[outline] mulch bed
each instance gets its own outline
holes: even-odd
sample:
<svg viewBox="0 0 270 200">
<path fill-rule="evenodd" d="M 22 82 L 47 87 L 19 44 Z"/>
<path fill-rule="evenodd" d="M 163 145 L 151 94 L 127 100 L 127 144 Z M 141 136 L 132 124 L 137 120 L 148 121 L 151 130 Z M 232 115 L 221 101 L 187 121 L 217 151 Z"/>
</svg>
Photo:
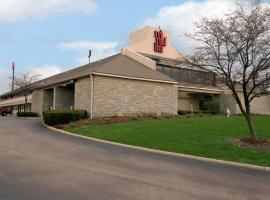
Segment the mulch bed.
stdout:
<svg viewBox="0 0 270 200">
<path fill-rule="evenodd" d="M 212 116 L 214 115 L 209 115 L 199 114 L 197 115 L 166 115 L 162 116 L 150 115 L 127 116 L 119 116 L 105 117 L 89 119 L 80 120 L 76 122 L 73 122 L 70 124 L 54 125 L 53 127 L 60 129 L 66 129 L 71 127 L 81 127 L 91 125 L 103 125 L 114 124 L 127 123 L 137 121 L 157 120 L 170 119 L 177 119 L 193 117 L 201 117 Z"/>
<path fill-rule="evenodd" d="M 242 138 L 244 139 L 233 140 L 232 143 L 233 144 L 239 147 L 246 147 L 256 149 L 262 149 L 270 152 L 270 140 L 263 139 L 253 140 L 250 138 Z"/>
<path fill-rule="evenodd" d="M 143 121 L 157 119 L 166 119 L 171 118 L 169 119 L 176 118 L 180 118 L 177 116 L 150 116 L 146 115 L 148 116 L 122 116 L 104 117 L 100 118 L 88 119 L 80 120 L 76 122 L 73 122 L 72 125 L 74 127 L 79 127 L 91 125 L 103 125 L 114 124 L 127 123 L 135 121 Z M 60 125 L 55 125 L 54 127 L 59 129 L 63 129 L 70 128 L 71 125 L 69 124 L 64 124 Z"/>
</svg>

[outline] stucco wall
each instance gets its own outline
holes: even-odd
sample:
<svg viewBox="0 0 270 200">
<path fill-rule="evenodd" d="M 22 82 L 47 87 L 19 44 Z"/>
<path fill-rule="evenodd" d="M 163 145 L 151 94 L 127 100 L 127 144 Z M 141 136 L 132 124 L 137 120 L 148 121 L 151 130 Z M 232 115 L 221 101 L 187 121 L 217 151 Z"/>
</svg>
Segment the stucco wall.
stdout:
<svg viewBox="0 0 270 200">
<path fill-rule="evenodd" d="M 183 55 L 180 54 L 175 47 L 172 46 L 171 41 L 171 35 L 169 31 L 163 30 L 162 30 L 164 35 L 167 39 L 167 43 L 163 50 L 163 53 L 158 53 L 154 51 L 154 44 L 155 42 L 154 31 L 160 31 L 158 30 L 160 29 L 147 26 L 137 31 L 132 33 L 130 37 L 130 43 L 128 48 L 129 48 L 137 52 L 142 53 L 158 56 L 164 57 L 172 59 L 184 59 Z"/>
<path fill-rule="evenodd" d="M 88 113 L 92 112 L 91 111 L 91 82 L 90 78 L 84 78 L 86 79 L 81 79 L 76 82 L 75 85 L 75 97 L 74 108 L 76 109 L 87 110 Z"/>
<path fill-rule="evenodd" d="M 33 90 L 32 97 L 32 111 L 37 113 L 41 116 L 42 116 L 43 108 L 43 90 L 35 90 L 34 92 Z"/>
<path fill-rule="evenodd" d="M 94 116 L 122 115 L 130 115 L 140 113 L 153 113 L 160 114 L 165 113 L 176 114 L 178 107 L 178 92 L 176 86 L 172 84 L 159 83 L 146 81 L 133 80 L 116 78 L 101 76 L 94 76 L 94 100 L 93 105 L 94 113 L 93 111 Z"/>
</svg>

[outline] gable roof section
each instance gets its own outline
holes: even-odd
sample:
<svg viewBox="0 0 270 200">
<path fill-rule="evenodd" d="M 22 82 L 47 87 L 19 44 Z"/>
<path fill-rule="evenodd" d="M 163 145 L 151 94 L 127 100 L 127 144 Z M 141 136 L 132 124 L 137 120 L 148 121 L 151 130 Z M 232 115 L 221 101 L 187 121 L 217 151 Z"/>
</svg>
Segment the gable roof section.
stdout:
<svg viewBox="0 0 270 200">
<path fill-rule="evenodd" d="M 60 84 L 72 80 L 76 79 L 90 76 L 90 73 L 93 72 L 111 75 L 127 77 L 140 79 L 153 80 L 165 82 L 170 82 L 175 83 L 177 82 L 159 72 L 149 68 L 146 66 L 132 59 L 127 56 L 121 54 L 117 54 L 106 58 L 74 69 L 43 79 L 32 84 L 32 88 L 35 89 L 47 87 L 57 84 Z M 15 93 L 20 92 L 16 89 L 14 92 L 10 92 L 0 95 L 1 97 Z"/>
<path fill-rule="evenodd" d="M 108 63 L 102 63 L 98 66 L 95 67 L 92 71 L 92 72 L 101 73 L 112 75 L 142 79 L 155 80 L 157 81 L 170 82 L 176 83 L 176 81 L 167 76 L 144 65 L 138 62 L 127 56 L 123 55 L 119 55 L 119 56 L 114 57 L 112 61 Z"/>
</svg>

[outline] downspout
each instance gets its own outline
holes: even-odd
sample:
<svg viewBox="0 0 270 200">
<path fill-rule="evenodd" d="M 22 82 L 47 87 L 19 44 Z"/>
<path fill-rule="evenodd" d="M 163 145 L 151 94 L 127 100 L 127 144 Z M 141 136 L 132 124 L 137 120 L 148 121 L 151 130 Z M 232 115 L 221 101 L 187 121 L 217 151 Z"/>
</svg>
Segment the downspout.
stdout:
<svg viewBox="0 0 270 200">
<path fill-rule="evenodd" d="M 94 84 L 93 75 L 94 74 L 90 73 L 91 85 L 91 101 L 90 105 L 91 103 L 90 107 L 91 105 L 90 110 L 91 110 L 90 115 L 91 120 L 93 117 L 93 107 L 94 93 Z"/>
</svg>

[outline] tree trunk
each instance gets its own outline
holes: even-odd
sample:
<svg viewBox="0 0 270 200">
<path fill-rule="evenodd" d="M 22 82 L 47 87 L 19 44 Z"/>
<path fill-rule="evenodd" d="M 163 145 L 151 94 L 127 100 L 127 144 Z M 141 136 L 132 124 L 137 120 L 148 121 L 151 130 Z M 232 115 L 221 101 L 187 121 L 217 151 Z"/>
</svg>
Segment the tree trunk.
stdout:
<svg viewBox="0 0 270 200">
<path fill-rule="evenodd" d="M 250 114 L 247 114 L 246 118 L 250 132 L 251 138 L 253 140 L 257 140 L 257 135 L 253 122 L 252 118 Z"/>
</svg>

